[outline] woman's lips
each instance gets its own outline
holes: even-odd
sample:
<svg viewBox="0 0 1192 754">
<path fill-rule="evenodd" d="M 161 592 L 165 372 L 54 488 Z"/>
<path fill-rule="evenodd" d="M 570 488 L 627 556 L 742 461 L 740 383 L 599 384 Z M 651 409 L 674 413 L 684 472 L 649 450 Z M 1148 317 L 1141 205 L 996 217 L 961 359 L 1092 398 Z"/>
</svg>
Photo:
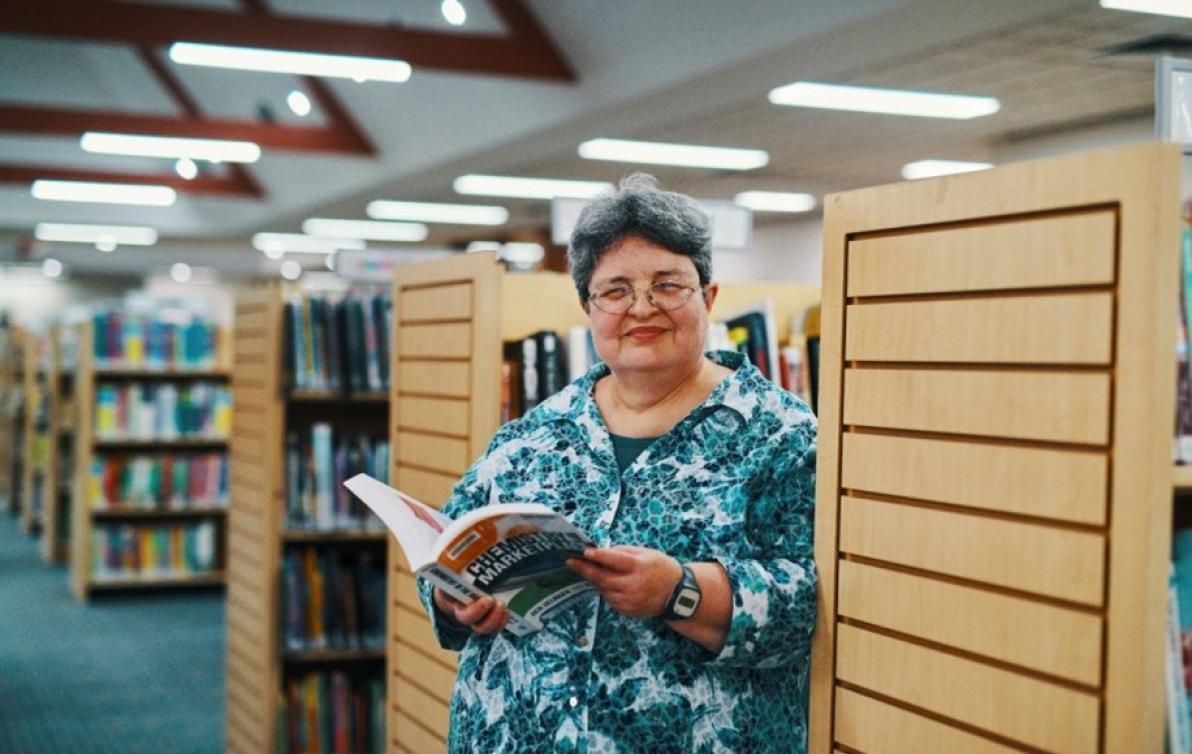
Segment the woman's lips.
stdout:
<svg viewBox="0 0 1192 754">
<path fill-rule="evenodd" d="M 655 327 L 637 327 L 627 331 L 626 336 L 632 338 L 642 340 L 650 339 L 658 336 L 664 333 L 666 329 Z"/>
</svg>

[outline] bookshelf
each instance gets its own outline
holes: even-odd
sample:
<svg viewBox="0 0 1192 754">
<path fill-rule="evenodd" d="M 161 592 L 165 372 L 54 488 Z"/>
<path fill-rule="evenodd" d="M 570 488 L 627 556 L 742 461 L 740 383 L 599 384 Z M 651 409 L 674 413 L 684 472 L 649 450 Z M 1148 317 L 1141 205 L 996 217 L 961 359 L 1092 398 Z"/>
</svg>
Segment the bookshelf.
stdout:
<svg viewBox="0 0 1192 754">
<path fill-rule="evenodd" d="M 825 258 L 816 539 L 822 602 L 813 647 L 809 753 L 877 752 L 896 740 L 900 751 L 1162 752 L 1165 720 L 1164 648 L 1173 482 L 1171 463 L 1174 370 L 1153 367 L 1171 363 L 1178 232 L 1179 150 L 1171 145 L 1150 144 L 835 195 L 825 201 Z"/>
<path fill-rule="evenodd" d="M 207 501 L 199 504 L 188 499 L 150 506 L 125 500 L 107 500 L 105 506 L 97 506 L 95 498 L 102 492 L 93 476 L 96 463 L 132 464 L 147 458 L 170 458 L 172 463 L 190 460 L 194 451 L 226 452 L 229 440 L 205 430 L 202 437 L 179 436 L 142 433 L 130 438 L 122 434 L 133 430 L 121 426 L 119 437 L 106 434 L 100 392 L 152 391 L 168 384 L 176 395 L 186 396 L 197 390 L 212 390 L 229 382 L 229 369 L 219 364 L 211 368 L 145 368 L 97 363 L 95 351 L 95 323 L 87 322 L 75 326 L 78 346 L 76 371 L 72 381 L 74 457 L 69 518 L 69 558 L 71 587 L 81 602 L 103 591 L 218 587 L 224 583 L 226 507 Z M 96 573 L 98 561 L 106 555 L 97 549 L 96 536 L 100 533 L 115 532 L 111 546 L 124 548 L 112 574 Z M 178 407 L 173 416 L 195 412 Z M 165 568 L 160 565 L 164 555 L 172 561 Z M 158 560 L 157 567 L 140 561 Z"/>
<path fill-rule="evenodd" d="M 343 553 L 376 553 L 383 575 L 386 533 L 366 530 L 291 530 L 286 523 L 287 483 L 287 435 L 306 431 L 316 422 L 332 422 L 337 429 L 371 431 L 384 436 L 388 422 L 388 393 L 321 390 L 290 391 L 285 376 L 286 288 L 270 284 L 244 293 L 237 297 L 233 338 L 233 428 L 231 444 L 231 501 L 229 511 L 227 640 L 227 716 L 226 749 L 233 754 L 279 754 L 279 730 L 285 727 L 282 717 L 288 686 L 310 672 L 342 672 L 352 677 L 384 678 L 385 656 L 382 647 L 353 649 L 291 649 L 285 645 L 285 562 L 287 551 L 337 551 Z"/>
<path fill-rule="evenodd" d="M 14 331 L 11 325 L 4 323 L 0 325 L 0 510 L 9 513 L 13 512 L 16 500 L 13 494 L 13 464 L 12 449 L 18 429 L 15 424 L 15 362 Z"/>
<path fill-rule="evenodd" d="M 77 351 L 76 327 L 57 324 L 50 329 L 50 351 L 48 381 L 49 427 L 46 465 L 49 470 L 45 483 L 45 506 L 43 514 L 42 543 L 43 560 L 55 564 L 64 563 L 68 560 L 69 544 L 71 491 L 71 466 L 73 459 L 75 416 L 75 404 L 73 395 L 75 355 Z"/>
<path fill-rule="evenodd" d="M 455 482 L 484 450 L 500 424 L 501 368 L 504 343 L 519 340 L 542 328 L 561 331 L 588 324 L 569 276 L 554 273 L 508 274 L 491 253 L 462 255 L 397 269 L 394 277 L 395 343 L 391 374 L 393 484 L 436 507 L 446 501 Z M 439 648 L 418 597 L 415 583 L 395 543 L 390 543 L 388 674 L 388 730 L 390 754 L 431 754 L 445 750 L 450 695 L 455 675 L 455 655 Z M 769 297 L 775 302 L 779 342 L 788 341 L 791 316 L 819 300 L 819 288 L 781 284 L 723 283 L 712 317 L 731 315 Z"/>
<path fill-rule="evenodd" d="M 24 357 L 21 372 L 24 412 L 22 428 L 23 435 L 22 448 L 23 452 L 20 511 L 21 528 L 29 535 L 40 535 L 46 503 L 47 486 L 53 476 L 50 463 L 49 440 L 48 352 L 49 338 L 34 330 L 26 330 L 24 338 Z"/>
</svg>

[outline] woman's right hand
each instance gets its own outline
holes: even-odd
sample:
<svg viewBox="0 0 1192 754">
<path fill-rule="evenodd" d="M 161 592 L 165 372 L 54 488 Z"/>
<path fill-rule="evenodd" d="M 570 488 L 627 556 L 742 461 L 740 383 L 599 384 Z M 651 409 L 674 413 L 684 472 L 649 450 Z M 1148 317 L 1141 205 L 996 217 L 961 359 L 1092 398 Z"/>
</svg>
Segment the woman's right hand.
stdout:
<svg viewBox="0 0 1192 754">
<path fill-rule="evenodd" d="M 490 634 L 498 632 L 505 628 L 509 619 L 508 607 L 503 603 L 487 595 L 470 603 L 464 603 L 449 596 L 436 587 L 432 595 L 435 603 L 443 613 L 453 618 L 457 623 L 470 628 L 478 634 Z"/>
</svg>

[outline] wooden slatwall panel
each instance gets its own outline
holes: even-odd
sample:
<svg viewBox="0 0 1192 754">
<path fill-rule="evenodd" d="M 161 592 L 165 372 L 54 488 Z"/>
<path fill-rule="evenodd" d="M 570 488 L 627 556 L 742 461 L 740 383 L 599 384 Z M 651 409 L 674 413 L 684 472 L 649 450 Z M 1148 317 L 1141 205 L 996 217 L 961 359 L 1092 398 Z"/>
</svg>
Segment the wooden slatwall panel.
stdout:
<svg viewBox="0 0 1192 754">
<path fill-rule="evenodd" d="M 1155 146 L 832 197 L 827 212 L 817 543 L 824 604 L 814 653 L 811 752 L 869 754 L 940 754 L 944 752 L 1084 754 L 1159 754 L 1162 747 L 1164 546 L 1170 515 L 1166 457 L 1170 414 L 1171 370 L 1146 367 L 1170 362 L 1170 305 L 1174 304 L 1175 213 L 1172 151 Z"/>
<path fill-rule="evenodd" d="M 228 546 L 227 663 L 227 750 L 233 754 L 261 754 L 275 751 L 277 698 L 280 687 L 277 664 L 278 628 L 276 624 L 280 549 L 277 542 L 281 501 L 281 446 L 283 414 L 280 365 L 282 312 L 280 292 L 271 287 L 238 298 L 233 340 L 233 429 L 230 453 L 231 471 Z"/>
<path fill-rule="evenodd" d="M 74 395 L 76 411 L 74 462 L 72 471 L 70 557 L 71 584 L 76 597 L 82 600 L 88 599 L 92 541 L 90 502 L 87 495 L 87 482 L 90 472 L 94 435 L 95 390 L 94 371 L 93 326 L 88 322 L 78 325 L 78 359 Z"/>
<path fill-rule="evenodd" d="M 474 255 L 402 269 L 397 274 L 394 291 L 395 318 L 391 400 L 393 485 L 437 507 L 447 500 L 455 483 L 487 444 L 497 426 L 500 358 L 499 311 L 500 271 L 489 255 Z M 389 578 L 388 723 L 389 751 L 395 754 L 434 754 L 446 749 L 449 703 L 456 670 L 456 654 L 440 649 L 418 597 L 415 581 L 399 549 L 391 541 L 389 554 L 392 565 Z"/>
</svg>

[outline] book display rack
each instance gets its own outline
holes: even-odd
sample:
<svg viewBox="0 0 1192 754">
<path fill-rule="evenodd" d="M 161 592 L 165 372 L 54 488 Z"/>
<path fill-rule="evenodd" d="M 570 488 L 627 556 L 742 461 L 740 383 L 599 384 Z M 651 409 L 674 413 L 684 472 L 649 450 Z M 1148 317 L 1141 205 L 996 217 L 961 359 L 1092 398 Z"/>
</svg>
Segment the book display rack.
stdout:
<svg viewBox="0 0 1192 754">
<path fill-rule="evenodd" d="M 52 409 L 49 394 L 49 356 L 50 342 L 48 336 L 33 330 L 26 330 L 24 337 L 24 355 L 21 378 L 24 412 L 21 429 L 23 433 L 22 446 L 23 453 L 20 510 L 20 525 L 27 534 L 38 535 L 41 531 L 49 486 L 53 484 L 55 475 L 51 473 L 50 442 L 50 414 Z"/>
<path fill-rule="evenodd" d="M 47 443 L 45 465 L 48 470 L 45 482 L 42 530 L 42 555 L 48 563 L 65 563 L 68 557 L 69 547 L 74 431 L 76 423 L 76 404 L 73 397 L 78 348 L 77 327 L 57 325 L 50 329 L 50 355 L 47 379 L 48 420 Z"/>
</svg>

